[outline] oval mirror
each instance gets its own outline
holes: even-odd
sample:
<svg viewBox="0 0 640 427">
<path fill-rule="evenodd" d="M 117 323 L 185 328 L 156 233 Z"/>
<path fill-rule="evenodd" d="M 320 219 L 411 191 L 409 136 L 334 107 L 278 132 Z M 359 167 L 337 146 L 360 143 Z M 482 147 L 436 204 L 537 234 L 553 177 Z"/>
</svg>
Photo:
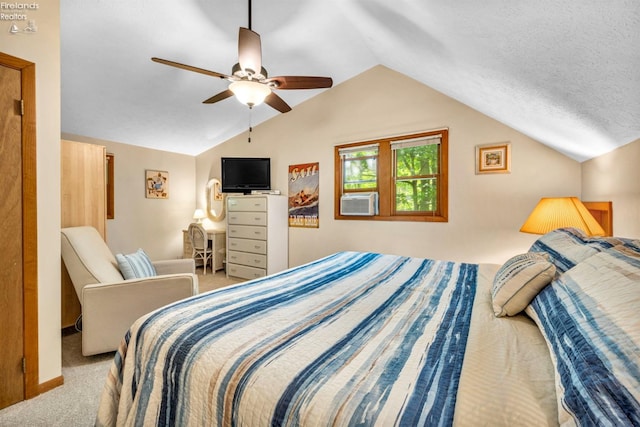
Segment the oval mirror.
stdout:
<svg viewBox="0 0 640 427">
<path fill-rule="evenodd" d="M 206 189 L 207 193 L 207 213 L 210 219 L 214 221 L 220 221 L 224 219 L 225 212 L 224 205 L 224 196 L 221 190 L 221 183 L 217 178 L 213 178 L 208 181 Z"/>
</svg>

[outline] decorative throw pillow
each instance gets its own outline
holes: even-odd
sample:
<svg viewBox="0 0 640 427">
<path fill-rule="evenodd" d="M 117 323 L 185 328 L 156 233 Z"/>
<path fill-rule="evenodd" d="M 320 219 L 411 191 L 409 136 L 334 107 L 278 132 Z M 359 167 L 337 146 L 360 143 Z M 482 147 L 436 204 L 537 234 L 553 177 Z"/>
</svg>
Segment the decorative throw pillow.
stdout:
<svg viewBox="0 0 640 427">
<path fill-rule="evenodd" d="M 553 280 L 556 270 L 555 265 L 549 261 L 546 254 L 530 252 L 512 257 L 498 270 L 494 279 L 492 290 L 492 302 L 495 315 L 499 317 L 516 315 L 526 307 L 538 293 L 542 289 Z"/>
<path fill-rule="evenodd" d="M 143 249 L 138 249 L 135 253 L 126 255 L 120 254 L 116 254 L 116 258 L 120 270 L 123 276 L 126 280 L 138 278 L 142 278 L 154 276 L 157 274 L 155 269 L 150 259 Z"/>
</svg>

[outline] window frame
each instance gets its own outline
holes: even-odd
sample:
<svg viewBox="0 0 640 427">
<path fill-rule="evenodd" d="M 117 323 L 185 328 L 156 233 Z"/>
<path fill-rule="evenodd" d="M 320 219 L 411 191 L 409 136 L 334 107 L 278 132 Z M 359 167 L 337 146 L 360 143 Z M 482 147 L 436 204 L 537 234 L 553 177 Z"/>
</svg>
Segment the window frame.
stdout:
<svg viewBox="0 0 640 427">
<path fill-rule="evenodd" d="M 439 222 L 448 222 L 448 128 L 422 132 L 338 145 L 334 146 L 334 218 L 340 220 L 398 221 Z M 437 202 L 438 209 L 434 212 L 413 213 L 404 211 L 400 212 L 395 212 L 395 190 L 394 155 L 391 148 L 391 143 L 406 140 L 432 137 L 437 135 L 441 136 L 439 159 L 439 170 L 437 182 L 438 191 Z M 374 144 L 378 144 L 377 175 L 378 181 L 377 186 L 379 209 L 378 214 L 372 216 L 358 215 L 340 215 L 340 200 L 343 193 L 343 165 L 339 150 Z M 377 191 L 374 189 L 344 191 L 347 193 L 353 193 Z"/>
</svg>

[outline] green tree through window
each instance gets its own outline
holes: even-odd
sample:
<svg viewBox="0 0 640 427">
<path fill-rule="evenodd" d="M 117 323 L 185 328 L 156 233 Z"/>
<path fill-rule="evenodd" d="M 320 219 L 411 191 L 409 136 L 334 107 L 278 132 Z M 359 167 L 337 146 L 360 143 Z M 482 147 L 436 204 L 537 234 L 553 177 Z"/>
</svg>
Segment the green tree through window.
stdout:
<svg viewBox="0 0 640 427">
<path fill-rule="evenodd" d="M 439 143 L 432 143 L 428 141 L 421 141 L 422 145 L 394 148 L 392 142 L 392 147 L 394 155 L 395 189 L 395 212 L 432 212 L 437 210 L 438 202 Z"/>
<path fill-rule="evenodd" d="M 340 219 L 425 221 L 446 222 L 448 213 L 448 129 L 440 130 L 336 146 L 335 151 L 336 166 L 335 209 L 335 217 Z M 344 194 L 355 192 L 376 192 L 378 196 L 378 214 L 371 216 L 340 216 L 340 197 Z"/>
<path fill-rule="evenodd" d="M 377 164 L 378 152 L 377 147 L 355 151 L 348 151 L 343 153 L 344 158 L 343 163 L 344 190 L 371 190 L 377 188 Z"/>
</svg>

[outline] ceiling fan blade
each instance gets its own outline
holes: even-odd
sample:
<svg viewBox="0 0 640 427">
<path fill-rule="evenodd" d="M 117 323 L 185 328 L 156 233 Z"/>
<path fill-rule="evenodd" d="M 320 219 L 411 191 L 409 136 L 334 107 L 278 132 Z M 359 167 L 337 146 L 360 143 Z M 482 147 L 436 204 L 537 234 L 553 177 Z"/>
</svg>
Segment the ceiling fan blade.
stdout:
<svg viewBox="0 0 640 427">
<path fill-rule="evenodd" d="M 281 112 L 281 113 L 285 113 L 292 110 L 291 108 L 283 99 L 273 92 L 272 92 L 265 98 L 264 102 L 273 108 Z"/>
<path fill-rule="evenodd" d="M 261 61 L 261 40 L 259 34 L 247 28 L 240 27 L 238 41 L 238 61 L 242 70 L 249 71 L 253 74 L 259 74 L 262 68 Z"/>
<path fill-rule="evenodd" d="M 221 101 L 230 97 L 234 95 L 232 91 L 228 89 L 215 95 L 202 102 L 205 104 L 210 104 Z"/>
<path fill-rule="evenodd" d="M 208 70 L 171 61 L 155 57 L 152 57 L 151 60 L 155 62 L 195 72 L 223 79 L 231 79 L 231 77 L 227 75 Z"/>
<path fill-rule="evenodd" d="M 328 77 L 295 76 L 279 76 L 266 79 L 263 83 L 274 83 L 276 89 L 305 89 L 328 88 L 332 87 L 332 78 Z"/>
</svg>

